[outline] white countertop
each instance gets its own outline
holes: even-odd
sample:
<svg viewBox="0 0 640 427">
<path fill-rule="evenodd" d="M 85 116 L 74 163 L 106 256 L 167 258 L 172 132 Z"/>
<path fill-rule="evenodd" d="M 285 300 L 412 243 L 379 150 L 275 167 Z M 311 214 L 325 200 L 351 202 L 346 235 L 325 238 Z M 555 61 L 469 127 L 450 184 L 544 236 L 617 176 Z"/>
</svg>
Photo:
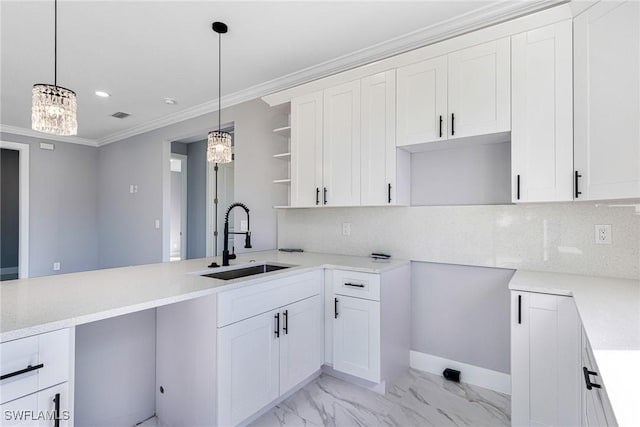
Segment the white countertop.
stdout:
<svg viewBox="0 0 640 427">
<path fill-rule="evenodd" d="M 573 296 L 584 328 L 592 348 L 600 374 L 619 425 L 624 426 L 640 426 L 640 351 L 640 281 L 622 279 L 526 271 L 518 270 L 514 275 L 509 286 L 511 290 L 515 290 Z"/>
<path fill-rule="evenodd" d="M 402 260 L 374 261 L 367 257 L 344 256 L 314 253 L 287 253 L 276 251 L 266 251 L 239 254 L 237 259 L 231 261 L 232 267 L 252 261 L 291 264 L 297 267 L 231 280 L 222 280 L 203 277 L 193 272 L 207 273 L 222 270 L 218 269 L 207 270 L 207 266 L 214 258 L 191 260 L 84 272 L 9 281 L 0 283 L 0 342 L 8 341 L 61 328 L 78 325 L 186 300 L 253 284 L 276 277 L 283 277 L 315 268 L 344 268 L 363 272 L 380 273 L 410 263 Z"/>
</svg>

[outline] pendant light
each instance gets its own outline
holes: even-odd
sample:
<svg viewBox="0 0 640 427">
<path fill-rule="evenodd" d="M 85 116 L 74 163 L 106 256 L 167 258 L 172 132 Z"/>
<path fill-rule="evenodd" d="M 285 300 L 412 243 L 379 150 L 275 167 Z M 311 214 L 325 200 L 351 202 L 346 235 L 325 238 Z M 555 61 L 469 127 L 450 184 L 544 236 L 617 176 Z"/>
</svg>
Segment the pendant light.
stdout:
<svg viewBox="0 0 640 427">
<path fill-rule="evenodd" d="M 209 162 L 218 163 L 228 163 L 232 161 L 231 136 L 228 132 L 221 131 L 221 34 L 227 33 L 228 29 L 227 25 L 221 22 L 212 22 L 212 30 L 217 33 L 219 41 L 218 57 L 218 99 L 219 103 L 218 116 L 218 130 L 208 132 L 207 158 Z"/>
<path fill-rule="evenodd" d="M 54 1 L 54 84 L 34 84 L 32 91 L 32 129 L 38 131 L 50 134 L 65 136 L 77 135 L 77 100 L 76 93 L 71 90 L 61 87 L 57 85 L 57 0 Z"/>
</svg>

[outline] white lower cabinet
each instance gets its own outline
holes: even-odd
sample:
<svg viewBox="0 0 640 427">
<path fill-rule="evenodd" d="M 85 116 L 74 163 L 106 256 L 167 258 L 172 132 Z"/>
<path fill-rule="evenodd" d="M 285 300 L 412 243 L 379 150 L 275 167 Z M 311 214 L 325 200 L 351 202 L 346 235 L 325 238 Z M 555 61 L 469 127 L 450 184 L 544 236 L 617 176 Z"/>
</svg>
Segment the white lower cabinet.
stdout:
<svg viewBox="0 0 640 427">
<path fill-rule="evenodd" d="M 24 426 L 51 427 L 66 427 L 71 425 L 70 401 L 69 384 L 66 382 L 56 386 L 37 392 L 6 403 L 0 406 L 0 425 L 4 427 Z"/>
<path fill-rule="evenodd" d="M 376 383 L 380 382 L 380 302 L 367 300 L 348 296 L 335 295 L 335 318 L 333 334 L 333 358 L 334 368 L 338 371 L 350 374 Z"/>
<path fill-rule="evenodd" d="M 332 364 L 334 370 L 346 374 L 377 384 L 390 384 L 409 368 L 410 326 L 410 270 L 408 265 L 378 274 L 344 270 L 334 270 L 326 292 L 333 297 L 326 302 L 332 305 L 331 309 L 326 311 L 328 319 L 325 324 L 326 344 L 333 347 L 326 352 L 331 355 L 326 360 Z"/>
<path fill-rule="evenodd" d="M 617 426 L 616 420 L 601 379 L 598 370 L 589 342 L 583 330 L 582 337 L 582 370 L 584 382 L 583 382 L 581 395 L 582 405 L 582 425 L 586 427 Z"/>
<path fill-rule="evenodd" d="M 581 424 L 581 383 L 582 379 L 581 358 L 581 325 L 574 302 L 572 297 L 513 291 L 512 296 L 511 325 L 511 361 L 512 395 L 511 421 L 513 426 L 577 426 Z"/>
<path fill-rule="evenodd" d="M 71 414 L 73 397 L 72 388 L 72 372 L 74 364 L 74 354 L 75 336 L 73 327 L 6 342 L 0 344 L 0 402 L 0 426 L 47 426 L 64 427 L 73 425 Z"/>
<path fill-rule="evenodd" d="M 271 310 L 218 328 L 217 345 L 217 377 L 218 426 L 228 426 L 240 424 L 281 396 L 285 394 L 318 371 L 322 365 L 323 343 L 322 302 L 320 294 L 323 274 L 320 270 L 302 275 L 310 285 L 307 292 L 316 294 L 280 307 L 276 306 Z M 269 301 L 282 302 L 286 297 L 275 283 L 273 291 L 260 293 L 261 301 L 254 301 L 264 307 Z M 241 288 L 224 297 L 232 301 L 246 300 L 251 295 L 245 295 L 248 288 Z M 281 281 L 285 284 L 293 278 L 286 278 Z M 245 312 L 247 307 L 241 307 L 241 311 Z"/>
</svg>

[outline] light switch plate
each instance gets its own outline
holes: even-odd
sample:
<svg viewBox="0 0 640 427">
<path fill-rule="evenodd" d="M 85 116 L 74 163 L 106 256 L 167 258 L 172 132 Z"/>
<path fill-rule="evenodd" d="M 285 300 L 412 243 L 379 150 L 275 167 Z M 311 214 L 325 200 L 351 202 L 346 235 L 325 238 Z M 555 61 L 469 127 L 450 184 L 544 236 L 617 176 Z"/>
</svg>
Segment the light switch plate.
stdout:
<svg viewBox="0 0 640 427">
<path fill-rule="evenodd" d="M 342 223 L 342 235 L 347 236 L 349 236 L 351 232 L 351 223 Z"/>
</svg>

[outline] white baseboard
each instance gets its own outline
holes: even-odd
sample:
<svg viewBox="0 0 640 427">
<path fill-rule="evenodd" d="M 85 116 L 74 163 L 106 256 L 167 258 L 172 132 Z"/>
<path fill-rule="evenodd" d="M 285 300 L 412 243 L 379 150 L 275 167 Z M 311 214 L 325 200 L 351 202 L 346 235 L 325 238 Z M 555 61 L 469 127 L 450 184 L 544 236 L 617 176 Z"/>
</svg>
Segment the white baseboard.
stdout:
<svg viewBox="0 0 640 427">
<path fill-rule="evenodd" d="M 475 385 L 502 393 L 511 395 L 511 380 L 510 375 L 480 367 L 428 354 L 415 351 L 410 351 L 410 364 L 411 368 L 439 375 L 441 375 L 445 368 L 451 368 L 461 371 L 461 381 L 466 383 Z"/>
<path fill-rule="evenodd" d="M 337 371 L 330 365 L 324 364 L 321 369 L 323 373 L 328 375 L 359 386 L 382 395 L 386 394 L 386 382 L 376 383 L 366 380 L 341 372 Z"/>
</svg>

